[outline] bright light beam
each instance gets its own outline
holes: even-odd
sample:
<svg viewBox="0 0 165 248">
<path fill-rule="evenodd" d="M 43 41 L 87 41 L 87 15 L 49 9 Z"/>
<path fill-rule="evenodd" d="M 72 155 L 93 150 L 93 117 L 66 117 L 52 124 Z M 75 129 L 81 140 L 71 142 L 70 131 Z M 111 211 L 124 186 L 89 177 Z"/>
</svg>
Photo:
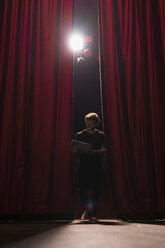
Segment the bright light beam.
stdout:
<svg viewBox="0 0 165 248">
<path fill-rule="evenodd" d="M 83 49 L 83 39 L 80 35 L 74 34 L 70 37 L 69 42 L 69 47 L 74 51 L 78 51 Z"/>
</svg>

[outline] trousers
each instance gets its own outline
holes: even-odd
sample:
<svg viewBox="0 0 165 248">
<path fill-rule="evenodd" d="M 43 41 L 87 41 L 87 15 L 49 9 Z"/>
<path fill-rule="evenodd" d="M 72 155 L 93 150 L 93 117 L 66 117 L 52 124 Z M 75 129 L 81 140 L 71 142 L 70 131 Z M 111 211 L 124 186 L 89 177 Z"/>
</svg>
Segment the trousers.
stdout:
<svg viewBox="0 0 165 248">
<path fill-rule="evenodd" d="M 95 216 L 97 214 L 99 203 L 100 194 L 100 190 L 102 174 L 101 164 L 96 164 L 80 164 L 78 170 L 78 189 L 79 193 L 80 201 L 83 207 L 83 209 L 87 211 L 89 217 Z"/>
</svg>

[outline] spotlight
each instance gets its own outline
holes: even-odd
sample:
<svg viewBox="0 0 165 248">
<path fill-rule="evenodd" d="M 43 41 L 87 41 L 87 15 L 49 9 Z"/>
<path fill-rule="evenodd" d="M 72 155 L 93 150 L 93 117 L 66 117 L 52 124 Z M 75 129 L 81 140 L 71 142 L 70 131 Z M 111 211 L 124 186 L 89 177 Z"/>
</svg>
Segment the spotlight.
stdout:
<svg viewBox="0 0 165 248">
<path fill-rule="evenodd" d="M 76 34 L 74 34 L 70 37 L 69 42 L 69 44 L 70 48 L 74 51 L 78 51 L 83 49 L 83 39 L 80 35 Z"/>
</svg>

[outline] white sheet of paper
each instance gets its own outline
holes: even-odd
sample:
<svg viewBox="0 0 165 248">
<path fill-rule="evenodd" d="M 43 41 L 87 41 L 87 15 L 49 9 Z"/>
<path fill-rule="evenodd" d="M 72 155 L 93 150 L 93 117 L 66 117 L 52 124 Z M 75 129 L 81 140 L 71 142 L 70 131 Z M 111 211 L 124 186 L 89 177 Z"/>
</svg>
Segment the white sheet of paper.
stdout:
<svg viewBox="0 0 165 248">
<path fill-rule="evenodd" d="M 88 152 L 91 148 L 91 144 L 83 142 L 78 141 L 76 140 L 72 140 L 71 145 L 71 151 L 79 151 Z"/>
</svg>

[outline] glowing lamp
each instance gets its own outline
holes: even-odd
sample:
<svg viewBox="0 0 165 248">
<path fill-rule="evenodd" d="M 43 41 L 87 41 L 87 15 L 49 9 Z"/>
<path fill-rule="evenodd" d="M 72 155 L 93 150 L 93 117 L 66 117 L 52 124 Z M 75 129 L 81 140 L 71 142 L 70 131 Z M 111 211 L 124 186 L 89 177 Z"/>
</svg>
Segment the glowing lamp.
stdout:
<svg viewBox="0 0 165 248">
<path fill-rule="evenodd" d="M 75 34 L 71 36 L 69 40 L 69 44 L 70 48 L 74 51 L 78 51 L 83 49 L 83 38 L 79 35 Z"/>
</svg>

